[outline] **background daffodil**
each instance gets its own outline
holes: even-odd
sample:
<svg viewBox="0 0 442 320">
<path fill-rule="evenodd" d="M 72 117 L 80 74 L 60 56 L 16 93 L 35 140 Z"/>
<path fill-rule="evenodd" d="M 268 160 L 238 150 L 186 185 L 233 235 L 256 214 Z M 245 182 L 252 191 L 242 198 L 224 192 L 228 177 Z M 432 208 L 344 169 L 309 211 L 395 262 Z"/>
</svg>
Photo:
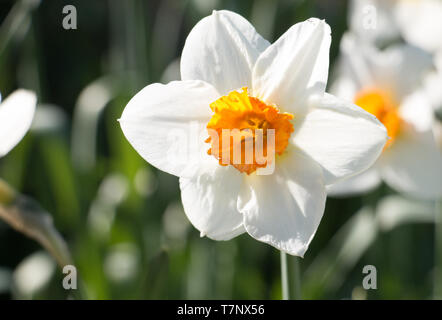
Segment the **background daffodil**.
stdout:
<svg viewBox="0 0 442 320">
<path fill-rule="evenodd" d="M 341 43 L 342 62 L 338 78 L 334 84 L 332 91 L 338 96 L 353 102 L 377 116 L 385 125 L 390 139 L 380 158 L 372 168 L 359 175 L 330 187 L 329 194 L 336 195 L 361 193 L 372 189 L 379 185 L 382 179 L 395 190 L 417 197 L 438 199 L 442 194 L 442 155 L 438 148 L 432 131 L 434 120 L 434 115 L 432 105 L 422 85 L 432 65 L 432 60 L 430 55 L 419 48 L 404 44 L 392 46 L 382 51 L 376 48 L 369 43 L 360 41 L 351 34 L 346 34 Z"/>
</svg>

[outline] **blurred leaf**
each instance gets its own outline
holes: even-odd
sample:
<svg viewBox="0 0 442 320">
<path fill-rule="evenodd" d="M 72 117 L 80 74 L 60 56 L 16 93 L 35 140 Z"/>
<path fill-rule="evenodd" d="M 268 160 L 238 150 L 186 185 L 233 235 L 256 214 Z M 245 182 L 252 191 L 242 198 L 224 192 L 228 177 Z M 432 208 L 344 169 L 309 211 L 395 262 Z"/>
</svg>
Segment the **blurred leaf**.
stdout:
<svg viewBox="0 0 442 320">
<path fill-rule="evenodd" d="M 167 280 L 169 260 L 169 256 L 167 250 L 161 250 L 150 262 L 148 265 L 147 274 L 141 283 L 140 291 L 142 291 L 141 296 L 147 299 L 158 299 L 161 297 L 167 298 L 168 292 Z"/>
<path fill-rule="evenodd" d="M 394 195 L 383 198 L 379 203 L 376 210 L 376 218 L 381 230 L 386 232 L 395 228 L 404 223 L 434 223 L 435 219 L 434 213 L 435 211 L 433 202 L 419 200 L 413 199 L 415 200 L 408 199 L 398 195 Z"/>
<path fill-rule="evenodd" d="M 11 40 L 15 37 L 19 38 L 23 36 L 29 27 L 30 25 L 30 13 L 40 4 L 40 0 L 20 0 L 15 2 L 15 4 L 4 21 L 3 22 L 0 27 L 0 58 Z"/>
<path fill-rule="evenodd" d="M 33 200 L 24 196 L 16 194 L 13 200 L 0 205 L 0 217 L 15 229 L 40 243 L 46 250 L 51 253 L 58 263 L 61 268 L 71 263 L 71 258 L 69 250 L 65 242 L 53 225 L 52 217 L 46 212 Z M 2 184 L 4 183 L 0 180 Z"/>
<path fill-rule="evenodd" d="M 317 298 L 322 292 L 326 293 L 335 290 L 341 285 L 345 278 L 347 273 L 351 270 L 364 253 L 375 240 L 378 231 L 376 222 L 374 218 L 374 214 L 371 209 L 365 207 L 355 214 L 336 234 L 331 240 L 329 245 L 321 251 L 309 267 L 304 274 L 302 281 L 303 296 L 307 298 Z"/>
<path fill-rule="evenodd" d="M 96 151 L 98 124 L 100 117 L 104 110 L 111 100 L 115 98 L 121 91 L 124 87 L 119 78 L 107 76 L 99 79 L 87 86 L 80 94 L 76 104 L 73 120 L 72 133 L 72 157 L 74 165 L 81 171 L 87 171 L 94 167 L 96 163 Z"/>
<path fill-rule="evenodd" d="M 67 228 L 73 228 L 78 227 L 79 220 L 81 219 L 81 215 L 77 183 L 69 157 L 69 151 L 64 139 L 60 136 L 48 135 L 40 139 L 39 144 L 42 156 L 42 161 L 45 166 L 48 177 L 48 186 L 52 196 L 51 200 L 55 201 L 57 215 L 54 216 Z"/>
</svg>

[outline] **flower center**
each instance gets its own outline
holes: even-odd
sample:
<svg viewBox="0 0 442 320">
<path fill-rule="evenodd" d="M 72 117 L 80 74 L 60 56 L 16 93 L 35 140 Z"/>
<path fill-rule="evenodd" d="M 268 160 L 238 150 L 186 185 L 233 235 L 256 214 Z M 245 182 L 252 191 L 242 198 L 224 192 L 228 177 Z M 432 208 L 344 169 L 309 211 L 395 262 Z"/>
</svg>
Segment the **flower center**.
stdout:
<svg viewBox="0 0 442 320">
<path fill-rule="evenodd" d="M 290 135 L 294 130 L 291 121 L 294 116 L 288 113 L 281 113 L 277 107 L 265 103 L 257 98 L 248 95 L 247 88 L 242 88 L 242 92 L 233 91 L 211 103 L 210 107 L 214 113 L 207 126 L 209 137 L 206 142 L 212 144 L 207 153 L 219 160 L 219 164 L 225 166 L 231 164 L 239 171 L 249 174 L 272 163 L 276 154 L 281 155 L 287 147 Z"/>
<path fill-rule="evenodd" d="M 397 105 L 391 95 L 383 91 L 377 89 L 361 90 L 356 96 L 354 101 L 356 105 L 360 106 L 361 108 L 377 117 L 379 121 L 383 123 L 387 130 L 387 133 L 390 138 L 385 145 L 384 150 L 393 144 L 400 132 L 401 123 L 402 121 L 399 115 Z"/>
</svg>

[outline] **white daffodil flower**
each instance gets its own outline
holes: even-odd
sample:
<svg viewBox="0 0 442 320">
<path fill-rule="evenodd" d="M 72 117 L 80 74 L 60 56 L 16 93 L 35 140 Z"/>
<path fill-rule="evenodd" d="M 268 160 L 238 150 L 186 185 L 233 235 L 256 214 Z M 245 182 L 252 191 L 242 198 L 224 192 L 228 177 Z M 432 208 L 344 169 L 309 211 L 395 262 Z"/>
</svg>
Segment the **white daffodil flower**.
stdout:
<svg viewBox="0 0 442 320">
<path fill-rule="evenodd" d="M 387 129 L 390 138 L 381 156 L 374 166 L 360 175 L 354 177 L 329 187 L 329 195 L 355 194 L 365 192 L 374 188 L 383 180 L 391 187 L 396 190 L 413 196 L 430 199 L 442 197 L 442 155 L 436 144 L 432 131 L 434 114 L 429 100 L 423 89 L 418 89 L 432 65 L 431 55 L 415 47 L 404 45 L 397 45 L 383 51 L 379 51 L 366 43 L 358 42 L 351 34 L 345 34 L 341 42 L 342 66 L 340 76 L 334 84 L 331 91 L 339 97 L 352 101 L 369 112 L 377 116 Z"/>
<path fill-rule="evenodd" d="M 4 156 L 20 142 L 30 127 L 32 122 L 36 106 L 36 95 L 32 92 L 27 90 L 19 89 L 8 96 L 5 100 L 0 102 L 0 157 Z"/>
<path fill-rule="evenodd" d="M 325 93 L 329 65 L 330 27 L 323 21 L 313 18 L 293 26 L 273 44 L 262 38 L 248 21 L 239 15 L 228 11 L 214 11 L 212 15 L 201 20 L 190 33 L 186 41 L 181 58 L 181 81 L 149 85 L 133 97 L 125 108 L 120 120 L 121 127 L 126 138 L 144 159 L 159 169 L 179 177 L 182 200 L 185 212 L 191 223 L 204 235 L 216 240 L 227 240 L 246 232 L 256 239 L 293 255 L 303 256 L 316 231 L 324 211 L 326 196 L 325 186 L 365 170 L 373 164 L 382 151 L 387 139 L 385 127 L 373 116 L 355 105 Z M 263 162 L 247 153 L 247 144 L 251 141 L 256 152 L 265 135 L 274 136 L 274 143 L 267 144 L 267 155 L 273 152 L 275 156 Z M 234 131 L 244 136 L 237 140 L 223 139 L 215 134 Z M 224 156 L 232 153 L 234 159 L 224 162 Z M 238 148 L 241 156 L 235 160 L 235 152 Z M 275 168 L 260 174 L 260 169 Z"/>
</svg>

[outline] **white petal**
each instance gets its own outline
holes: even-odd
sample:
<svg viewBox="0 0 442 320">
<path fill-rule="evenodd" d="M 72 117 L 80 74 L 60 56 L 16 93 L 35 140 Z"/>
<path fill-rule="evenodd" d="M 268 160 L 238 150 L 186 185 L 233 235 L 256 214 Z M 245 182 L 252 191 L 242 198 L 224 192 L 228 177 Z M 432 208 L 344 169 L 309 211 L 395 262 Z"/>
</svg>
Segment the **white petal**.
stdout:
<svg viewBox="0 0 442 320">
<path fill-rule="evenodd" d="M 213 85 L 222 96 L 233 90 L 241 88 L 245 86 L 251 87 L 251 71 L 254 64 L 260 53 L 270 44 L 259 35 L 251 24 L 241 16 L 235 13 L 223 10 L 224 11 L 214 11 L 212 15 L 201 20 L 192 30 L 188 36 L 182 53 L 181 62 L 181 74 L 182 80 L 203 80 Z"/>
<path fill-rule="evenodd" d="M 400 34 L 393 18 L 393 5 L 395 1 L 387 0 L 352 0 L 349 4 L 349 29 L 365 42 L 369 41 L 370 42 L 381 45 L 391 41 Z"/>
<path fill-rule="evenodd" d="M 358 38 L 353 33 L 346 32 L 343 36 L 340 43 L 340 52 L 341 56 L 340 63 L 340 71 L 344 76 L 353 81 L 353 84 L 359 89 L 367 87 L 371 87 L 375 85 L 374 77 L 374 73 L 376 70 L 376 60 L 372 58 L 378 55 L 378 51 L 373 45 Z"/>
<path fill-rule="evenodd" d="M 35 93 L 27 90 L 19 89 L 14 92 L 5 99 L 0 105 L 0 157 L 5 155 L 20 142 L 30 127 L 32 122 L 36 106 L 36 101 L 37 99 Z"/>
<path fill-rule="evenodd" d="M 380 185 L 381 181 L 380 176 L 376 168 L 372 167 L 361 173 L 357 175 L 328 186 L 327 187 L 327 192 L 328 196 L 337 197 L 348 196 L 366 193 Z"/>
<path fill-rule="evenodd" d="M 355 97 L 358 90 L 358 88 L 356 82 L 350 77 L 346 75 L 342 74 L 341 76 L 334 81 L 330 88 L 329 92 L 333 95 L 349 102 L 353 102 Z"/>
<path fill-rule="evenodd" d="M 330 28 L 324 21 L 314 18 L 294 25 L 260 55 L 253 70 L 253 95 L 268 103 L 275 104 L 284 111 L 300 114 L 305 113 L 310 98 L 317 95 L 322 96 L 327 82 L 329 62 L 329 49 L 331 41 Z"/>
<path fill-rule="evenodd" d="M 404 37 L 407 41 L 423 48 L 424 49 L 432 51 L 442 49 L 442 2 L 439 0 L 422 0 L 418 1 L 398 1 L 394 12 L 399 26 Z"/>
<path fill-rule="evenodd" d="M 158 84 L 153 84 L 144 88 L 131 99 L 125 108 L 120 120 L 120 124 L 125 136 L 139 154 L 148 162 L 159 169 L 174 175 L 191 177 L 205 165 L 206 161 L 217 161 L 206 154 L 210 146 L 203 141 L 208 137 L 206 126 L 211 116 L 210 104 L 220 96 L 212 86 L 202 81 L 175 81 L 166 85 Z"/>
<path fill-rule="evenodd" d="M 341 179 L 354 175 L 365 170 L 371 166 L 381 153 L 387 138 L 386 129 L 375 117 L 357 106 L 339 99 L 329 94 L 325 94 L 317 107 L 312 109 L 304 118 L 295 119 L 293 143 L 300 148 L 320 164 L 323 169 L 326 184 L 334 183 Z"/>
<path fill-rule="evenodd" d="M 381 159 L 381 173 L 383 178 L 387 184 L 396 190 L 416 197 L 428 199 L 439 199 L 442 195 L 442 157 L 441 152 L 437 147 L 432 132 L 416 132 L 409 130 L 401 135 L 384 153 Z"/>
<path fill-rule="evenodd" d="M 390 92 L 399 101 L 405 96 L 410 94 L 422 83 L 424 78 L 430 71 L 433 63 L 431 55 L 424 51 L 416 47 L 404 44 L 398 45 L 393 45 L 382 51 L 371 44 L 362 41 L 351 34 L 347 33 L 342 38 L 340 49 L 343 56 L 342 65 L 343 72 L 354 80 L 360 88 L 378 88 Z"/>
<path fill-rule="evenodd" d="M 190 179 L 184 178 L 180 178 L 180 185 L 182 201 L 185 212 L 191 223 L 200 231 L 202 236 L 205 235 L 214 240 L 228 240 L 244 232 L 243 221 L 242 215 L 237 209 L 237 200 L 243 177 L 241 173 L 232 166 L 225 167 L 215 164 L 216 166 L 202 174 Z"/>
<path fill-rule="evenodd" d="M 417 87 L 423 83 L 424 77 L 428 74 L 432 67 L 433 63 L 431 55 L 419 48 L 404 44 L 402 45 L 394 45 L 383 51 L 373 55 L 371 59 L 373 60 L 373 71 L 376 83 L 385 89 L 389 89 L 396 94 L 398 100 L 412 93 Z"/>
<path fill-rule="evenodd" d="M 291 152 L 285 155 L 286 159 L 282 158 L 277 162 L 275 172 L 271 175 L 252 175 L 247 177 L 247 182 L 241 192 L 238 207 L 244 216 L 244 225 L 247 231 L 253 238 L 271 245 L 284 252 L 302 257 L 306 251 L 318 227 L 324 211 L 326 194 L 320 167 L 311 159 L 295 150 L 291 150 Z"/>
<path fill-rule="evenodd" d="M 433 109 L 429 100 L 424 93 L 420 91 L 416 91 L 403 99 L 402 103 L 399 109 L 400 117 L 411 125 L 413 126 L 414 130 L 421 131 L 426 131 L 431 130 L 433 125 L 434 117 Z"/>
<path fill-rule="evenodd" d="M 378 225 L 382 231 L 387 232 L 403 224 L 418 223 L 435 223 L 435 204 L 430 201 L 412 199 L 398 195 L 390 195 L 382 198 L 378 203 L 376 207 L 376 219 Z"/>
<path fill-rule="evenodd" d="M 442 111 L 442 92 L 441 87 L 442 89 L 442 66 L 440 71 L 438 72 L 431 72 L 425 80 L 425 85 L 424 87 L 426 96 L 427 96 L 430 101 L 432 106 L 435 111 L 440 110 Z"/>
</svg>

